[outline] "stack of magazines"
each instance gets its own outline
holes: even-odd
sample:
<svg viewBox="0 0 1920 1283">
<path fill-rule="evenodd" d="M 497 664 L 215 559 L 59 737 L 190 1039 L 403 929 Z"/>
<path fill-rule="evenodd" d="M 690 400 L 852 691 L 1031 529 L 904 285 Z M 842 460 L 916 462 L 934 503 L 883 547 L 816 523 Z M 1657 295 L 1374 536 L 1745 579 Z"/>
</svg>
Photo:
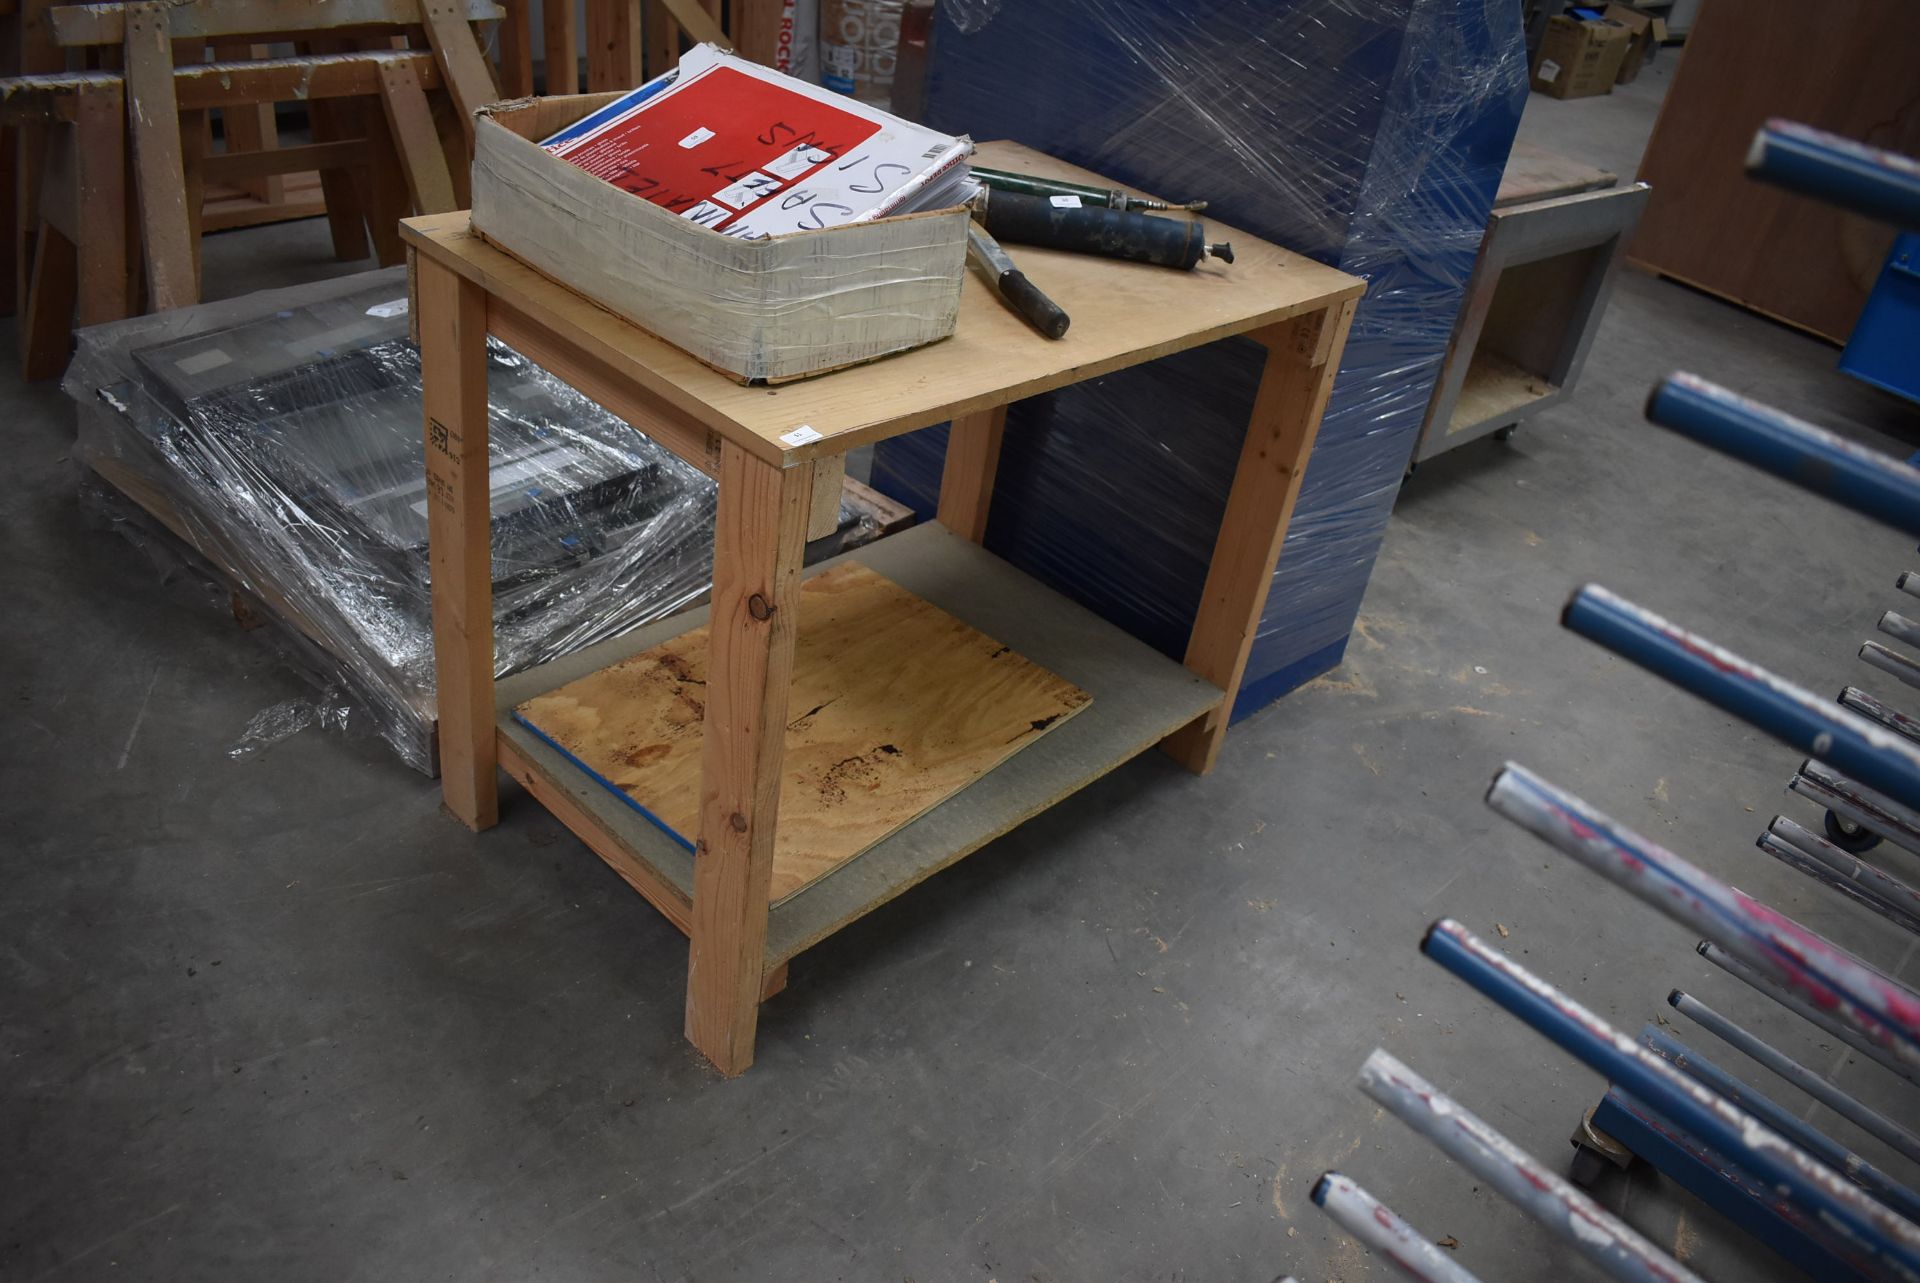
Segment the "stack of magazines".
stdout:
<svg viewBox="0 0 1920 1283">
<path fill-rule="evenodd" d="M 676 68 L 543 141 L 547 150 L 623 190 L 724 235 L 755 239 L 959 205 L 975 191 L 967 165 L 972 141 L 938 132 L 703 44 L 687 53 Z"/>
</svg>

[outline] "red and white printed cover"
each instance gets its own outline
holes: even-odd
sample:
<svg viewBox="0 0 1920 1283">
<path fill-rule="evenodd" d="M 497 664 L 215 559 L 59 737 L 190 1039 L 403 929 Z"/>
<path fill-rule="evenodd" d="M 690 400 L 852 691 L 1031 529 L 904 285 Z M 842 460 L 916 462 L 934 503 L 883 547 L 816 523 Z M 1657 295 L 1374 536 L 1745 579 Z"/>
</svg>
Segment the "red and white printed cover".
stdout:
<svg viewBox="0 0 1920 1283">
<path fill-rule="evenodd" d="M 939 133 L 705 45 L 682 58 L 677 79 L 664 88 L 653 82 L 588 119 L 542 143 L 555 154 L 643 199 L 727 235 L 751 238 L 864 221 L 907 208 L 918 194 L 956 170 L 972 149 L 968 140 Z"/>
</svg>

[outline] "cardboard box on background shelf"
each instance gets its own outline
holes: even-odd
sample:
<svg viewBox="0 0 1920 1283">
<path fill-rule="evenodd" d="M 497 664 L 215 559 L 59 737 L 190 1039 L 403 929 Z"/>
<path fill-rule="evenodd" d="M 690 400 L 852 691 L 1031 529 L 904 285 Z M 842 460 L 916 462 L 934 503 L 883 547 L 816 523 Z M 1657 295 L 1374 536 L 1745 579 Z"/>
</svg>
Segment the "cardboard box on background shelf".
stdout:
<svg viewBox="0 0 1920 1283">
<path fill-rule="evenodd" d="M 1631 41 L 1616 75 L 1615 83 L 1624 84 L 1632 82 L 1655 49 L 1667 39 L 1667 27 L 1662 18 L 1624 4 L 1612 3 L 1603 11 L 1606 18 L 1627 28 L 1632 34 Z"/>
<path fill-rule="evenodd" d="M 1633 39 L 1633 31 L 1616 22 L 1559 16 L 1551 20 L 1542 39 L 1532 75 L 1532 89 L 1564 100 L 1610 93 Z"/>
</svg>

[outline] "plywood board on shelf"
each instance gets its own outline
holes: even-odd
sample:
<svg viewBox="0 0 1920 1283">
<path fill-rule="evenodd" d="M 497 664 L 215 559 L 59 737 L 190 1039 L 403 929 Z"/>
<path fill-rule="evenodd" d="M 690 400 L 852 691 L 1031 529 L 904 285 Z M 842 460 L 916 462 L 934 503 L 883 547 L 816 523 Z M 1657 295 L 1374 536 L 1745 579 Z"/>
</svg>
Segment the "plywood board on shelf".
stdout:
<svg viewBox="0 0 1920 1283">
<path fill-rule="evenodd" d="M 781 902 L 965 787 L 1087 706 L 1089 694 L 857 562 L 849 562 L 809 579 L 803 589 L 774 859 L 772 901 Z M 517 706 L 518 718 L 632 801 L 685 845 L 695 838 L 700 796 L 700 745 L 705 705 L 707 630 L 704 626 Z"/>
<path fill-rule="evenodd" d="M 1475 351 L 1450 419 L 1449 432 L 1463 431 L 1495 420 L 1501 420 L 1556 392 L 1557 388 L 1543 377 L 1492 351 L 1483 348 Z"/>
</svg>

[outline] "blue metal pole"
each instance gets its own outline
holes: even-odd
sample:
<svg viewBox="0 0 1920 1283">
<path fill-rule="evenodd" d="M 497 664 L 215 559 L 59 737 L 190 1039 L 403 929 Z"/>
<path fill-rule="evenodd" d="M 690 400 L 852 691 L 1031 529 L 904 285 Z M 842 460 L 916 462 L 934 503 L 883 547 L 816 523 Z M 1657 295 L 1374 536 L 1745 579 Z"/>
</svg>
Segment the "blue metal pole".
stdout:
<svg viewBox="0 0 1920 1283">
<path fill-rule="evenodd" d="M 1475 1276 L 1457 1263 L 1440 1248 L 1351 1179 L 1337 1172 L 1323 1173 L 1310 1193 L 1311 1200 L 1336 1222 L 1372 1250 L 1382 1255 L 1405 1275 L 1422 1283 L 1479 1283 Z"/>
<path fill-rule="evenodd" d="M 1620 1283 L 1705 1283 L 1700 1278 L 1598 1205 L 1595 1201 L 1383 1050 L 1374 1050 L 1361 1070 L 1361 1090 L 1551 1231 Z"/>
<path fill-rule="evenodd" d="M 1798 923 L 1624 826 L 1523 768 L 1509 763 L 1495 779 L 1486 797 L 1490 807 L 1672 919 L 1705 936 L 1795 994 L 1849 1024 L 1901 1061 L 1920 1071 L 1920 996 Z"/>
<path fill-rule="evenodd" d="M 1708 1145 L 1732 1157 L 1775 1188 L 1780 1198 L 1829 1228 L 1866 1273 L 1920 1282 L 1920 1228 L 1875 1200 L 1772 1129 L 1693 1080 L 1476 937 L 1455 921 L 1441 920 L 1428 929 L 1421 951 L 1623 1090 L 1669 1118 Z"/>
<path fill-rule="evenodd" d="M 1874 1283 L 1885 1275 L 1869 1275 L 1830 1249 L 1817 1221 L 1798 1208 L 1775 1201 L 1770 1184 L 1688 1134 L 1684 1130 L 1617 1087 L 1610 1088 L 1591 1115 L 1591 1125 L 1703 1201 L 1739 1229 L 1777 1253 L 1810 1278 L 1825 1283 Z"/>
<path fill-rule="evenodd" d="M 1902 880 L 1856 857 L 1785 817 L 1777 815 L 1760 841 L 1761 849 L 1827 883 L 1903 929 L 1920 935 L 1920 893 Z M 1800 855 L 1803 861 L 1818 864 L 1824 873 L 1790 857 L 1789 852 Z"/>
<path fill-rule="evenodd" d="M 1593 584 L 1576 591 L 1563 611 L 1563 625 L 1809 755 L 1817 757 L 1859 781 L 1911 806 L 1920 806 L 1920 747 L 1735 655 Z"/>
<path fill-rule="evenodd" d="M 1895 459 L 1688 373 L 1674 373 L 1656 385 L 1646 405 L 1648 420 L 1906 533 L 1920 537 L 1920 470 Z"/>
<path fill-rule="evenodd" d="M 1911 158 L 1794 122 L 1774 118 L 1756 133 L 1745 162 L 1749 177 L 1804 194 L 1904 229 L 1920 228 L 1920 166 Z"/>
<path fill-rule="evenodd" d="M 1640 1041 L 1648 1050 L 1774 1130 L 1908 1220 L 1920 1219 L 1920 1197 L 1864 1159 L 1703 1057 L 1655 1025 L 1644 1025 Z M 1673 1004 L 1685 1014 L 1699 1018 L 1679 1004 Z"/>
<path fill-rule="evenodd" d="M 1693 996 L 1676 989 L 1669 993 L 1668 1004 L 1711 1033 L 1911 1160 L 1920 1163 L 1920 1137 L 1859 1101 L 1846 1092 Z M 1696 1077 L 1757 1116 L 1913 1220 L 1920 1221 L 1920 1197 L 1875 1171 L 1866 1162 L 1783 1111 L 1778 1111 L 1786 1125 L 1697 1073 Z M 1683 1055 L 1686 1049 L 1676 1042 L 1672 1045 Z M 1795 1128 L 1804 1129 L 1810 1136 L 1796 1135 Z M 1826 1153 L 1812 1137 L 1830 1147 Z M 1863 1178 L 1862 1172 L 1873 1172 L 1872 1178 Z M 1643 1030 L 1643 1042 L 1651 1035 Z"/>
</svg>

